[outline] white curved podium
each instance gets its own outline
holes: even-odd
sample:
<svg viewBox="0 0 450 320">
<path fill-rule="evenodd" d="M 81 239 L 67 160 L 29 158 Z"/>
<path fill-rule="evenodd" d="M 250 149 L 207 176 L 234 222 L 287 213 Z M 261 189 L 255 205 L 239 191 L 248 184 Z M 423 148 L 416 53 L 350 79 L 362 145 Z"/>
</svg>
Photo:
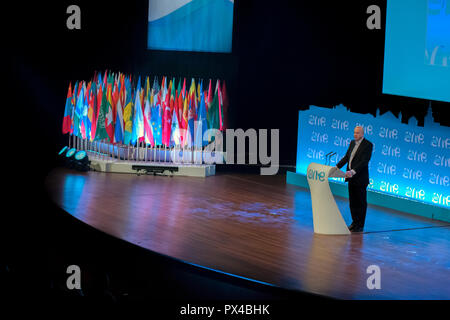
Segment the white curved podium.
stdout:
<svg viewBox="0 0 450 320">
<path fill-rule="evenodd" d="M 331 192 L 328 179 L 330 177 L 345 177 L 345 173 L 335 167 L 314 163 L 310 163 L 307 169 L 307 179 L 310 189 L 312 203 L 313 217 L 314 233 L 334 235 L 347 235 L 351 234 L 337 206 L 334 198 Z"/>
</svg>

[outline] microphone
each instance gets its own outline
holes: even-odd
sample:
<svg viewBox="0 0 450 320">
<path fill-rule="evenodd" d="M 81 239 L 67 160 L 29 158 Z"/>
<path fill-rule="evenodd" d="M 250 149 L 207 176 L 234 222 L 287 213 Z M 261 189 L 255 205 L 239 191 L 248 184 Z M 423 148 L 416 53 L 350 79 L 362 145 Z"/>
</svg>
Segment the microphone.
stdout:
<svg viewBox="0 0 450 320">
<path fill-rule="evenodd" d="M 331 157 L 337 154 L 337 152 L 333 152 L 329 157 L 330 161 L 330 165 L 331 163 Z"/>
<path fill-rule="evenodd" d="M 330 152 L 325 155 L 326 161 L 325 165 L 328 165 L 328 162 L 329 156 L 334 152 L 332 151 Z"/>
</svg>

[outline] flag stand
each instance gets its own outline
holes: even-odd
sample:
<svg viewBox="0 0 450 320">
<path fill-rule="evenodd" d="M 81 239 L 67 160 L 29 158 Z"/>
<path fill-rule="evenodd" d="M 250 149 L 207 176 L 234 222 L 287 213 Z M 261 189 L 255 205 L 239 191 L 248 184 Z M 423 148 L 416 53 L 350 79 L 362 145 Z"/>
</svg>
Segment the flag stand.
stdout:
<svg viewBox="0 0 450 320">
<path fill-rule="evenodd" d="M 145 147 L 145 156 L 144 159 L 146 163 L 147 161 L 147 157 L 148 149 L 148 145 L 146 142 Z"/>
</svg>

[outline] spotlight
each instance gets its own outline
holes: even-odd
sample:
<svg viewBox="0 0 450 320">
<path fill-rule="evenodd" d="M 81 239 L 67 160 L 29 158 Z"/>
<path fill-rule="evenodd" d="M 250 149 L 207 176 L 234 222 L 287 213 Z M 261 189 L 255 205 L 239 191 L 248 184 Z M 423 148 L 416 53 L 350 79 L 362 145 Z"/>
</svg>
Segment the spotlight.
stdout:
<svg viewBox="0 0 450 320">
<path fill-rule="evenodd" d="M 60 156 L 64 156 L 66 153 L 68 149 L 68 148 L 66 145 L 65 148 L 64 146 L 58 154 Z"/>
<path fill-rule="evenodd" d="M 66 153 L 66 157 L 69 158 L 70 158 L 75 154 L 76 150 L 75 148 L 73 148 L 69 149 Z"/>
<path fill-rule="evenodd" d="M 88 171 L 90 166 L 90 162 L 87 155 L 86 151 L 80 150 L 74 155 L 75 163 L 74 161 L 75 166 L 75 170 L 76 169 L 80 171 Z"/>
<path fill-rule="evenodd" d="M 67 151 L 66 150 L 65 157 L 65 166 L 70 169 L 74 168 L 75 164 L 76 160 L 75 162 L 74 156 L 76 152 L 76 148 L 72 148 Z"/>
<path fill-rule="evenodd" d="M 68 148 L 69 147 L 65 146 L 59 151 L 58 155 L 57 162 L 58 165 L 63 166 L 65 165 L 67 161 L 66 154 L 68 150 Z"/>
</svg>

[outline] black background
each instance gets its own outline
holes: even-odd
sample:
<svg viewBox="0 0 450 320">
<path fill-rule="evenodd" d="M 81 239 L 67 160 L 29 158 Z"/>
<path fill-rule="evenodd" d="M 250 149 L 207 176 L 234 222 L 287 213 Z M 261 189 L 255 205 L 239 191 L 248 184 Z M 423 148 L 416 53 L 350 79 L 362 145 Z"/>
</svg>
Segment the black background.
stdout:
<svg viewBox="0 0 450 320">
<path fill-rule="evenodd" d="M 65 101 L 69 82 L 91 79 L 95 71 L 110 71 L 143 76 L 168 76 L 226 80 L 229 100 L 229 128 L 253 128 L 280 129 L 280 164 L 295 166 L 298 111 L 312 105 L 330 108 L 341 103 L 354 112 L 375 114 L 378 107 L 382 113 L 389 110 L 396 116 L 401 110 L 404 123 L 412 116 L 416 116 L 421 126 L 430 102 L 426 100 L 381 94 L 382 86 L 386 1 L 279 1 L 235 0 L 233 38 L 233 48 L 231 54 L 158 51 L 147 50 L 147 33 L 148 1 L 128 1 L 120 2 L 96 1 L 15 2 L 4 11 L 3 43 L 2 50 L 4 54 L 3 121 L 5 129 L 3 143 L 5 167 L 4 182 L 8 186 L 6 195 L 9 206 L 2 214 L 12 222 L 3 224 L 5 240 L 12 261 L 23 258 L 28 262 L 15 264 L 26 274 L 23 281 L 39 281 L 47 278 L 35 275 L 49 272 L 40 252 L 46 251 L 52 242 L 53 231 L 58 227 L 49 212 L 55 209 L 45 201 L 44 178 L 55 165 L 58 151 L 68 142 L 61 132 Z M 366 28 L 367 6 L 377 4 L 381 9 L 382 22 L 380 31 Z M 77 4 L 81 10 L 81 30 L 67 30 L 67 6 Z M 450 103 L 432 101 L 434 120 L 448 126 L 449 122 L 444 113 Z M 30 275 L 27 268 L 40 271 Z"/>
</svg>

